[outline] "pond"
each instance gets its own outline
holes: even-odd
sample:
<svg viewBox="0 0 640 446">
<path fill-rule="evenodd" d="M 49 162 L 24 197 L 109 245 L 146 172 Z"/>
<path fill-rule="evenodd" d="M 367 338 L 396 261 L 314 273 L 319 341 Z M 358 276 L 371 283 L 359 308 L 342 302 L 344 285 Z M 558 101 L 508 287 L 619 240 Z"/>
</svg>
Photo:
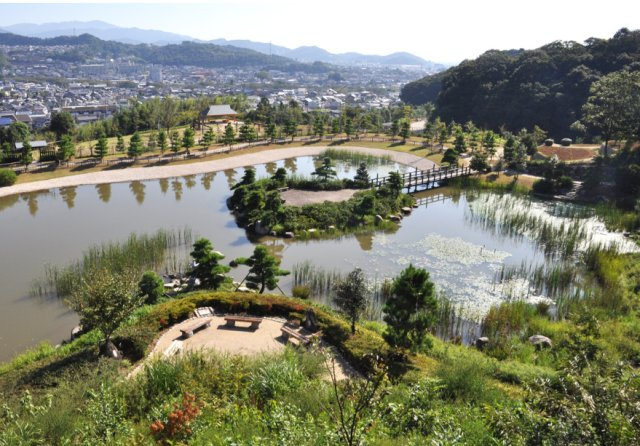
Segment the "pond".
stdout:
<svg viewBox="0 0 640 446">
<path fill-rule="evenodd" d="M 226 260 L 250 255 L 257 240 L 250 240 L 244 230 L 238 227 L 225 204 L 231 187 L 242 176 L 242 169 L 151 181 L 74 187 L 0 198 L 0 245 L 2 249 L 0 311 L 0 361 L 8 359 L 15 354 L 44 340 L 56 343 L 68 337 L 72 327 L 77 324 L 77 318 L 59 300 L 36 298 L 30 295 L 31 283 L 43 276 L 46 264 L 63 265 L 77 259 L 92 244 L 126 239 L 132 232 L 152 234 L 159 229 L 190 229 L 195 237 L 202 236 L 210 239 L 215 249 L 225 253 Z M 416 194 L 421 204 L 394 232 L 349 235 L 327 240 L 307 240 L 263 238 L 259 241 L 271 247 L 282 259 L 282 268 L 290 270 L 300 262 L 309 261 L 321 268 L 345 272 L 360 266 L 370 278 L 380 281 L 395 275 L 410 263 L 427 269 L 440 290 L 455 302 L 481 313 L 508 295 L 519 294 L 534 300 L 542 298 L 523 285 L 494 285 L 495 276 L 506 266 L 544 263 L 545 252 L 530 234 L 516 235 L 497 230 L 484 218 L 481 223 L 470 216 L 476 203 L 489 200 L 512 199 L 509 195 L 498 199 L 486 192 L 463 192 L 442 188 Z M 271 175 L 279 166 L 291 173 L 306 175 L 313 171 L 315 160 L 310 156 L 257 166 L 257 177 Z M 408 168 L 384 161 L 368 170 L 374 176 Z M 344 162 L 336 162 L 340 178 L 353 178 L 357 166 Z M 293 279 L 289 276 L 282 279 L 281 288 L 286 292 L 290 291 Z M 238 268 L 230 272 L 238 281 L 244 276 L 245 270 Z M 491 201 L 490 206 L 501 206 L 500 202 Z"/>
</svg>

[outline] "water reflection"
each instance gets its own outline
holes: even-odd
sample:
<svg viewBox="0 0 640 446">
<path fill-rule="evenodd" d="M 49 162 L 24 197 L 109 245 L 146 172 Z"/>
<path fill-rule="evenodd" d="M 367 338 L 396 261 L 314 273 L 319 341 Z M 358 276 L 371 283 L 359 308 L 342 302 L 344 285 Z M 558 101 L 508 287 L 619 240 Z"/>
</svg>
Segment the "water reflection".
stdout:
<svg viewBox="0 0 640 446">
<path fill-rule="evenodd" d="M 236 171 L 232 169 L 229 169 L 224 171 L 224 173 L 227 179 L 227 183 L 229 188 L 234 187 L 232 186 L 236 183 L 235 179 Z"/>
<path fill-rule="evenodd" d="M 0 212 L 11 207 L 16 203 L 17 203 L 20 197 L 19 195 L 13 195 L 1 198 L 0 199 Z"/>
<path fill-rule="evenodd" d="M 183 177 L 184 181 L 185 179 L 185 185 L 187 188 L 188 189 L 192 189 L 196 184 L 195 175 L 188 175 Z"/>
<path fill-rule="evenodd" d="M 174 178 L 171 183 L 171 186 L 174 193 L 175 199 L 176 201 L 180 201 L 182 197 L 183 191 L 183 186 L 179 179 L 178 178 Z"/>
<path fill-rule="evenodd" d="M 99 198 L 102 202 L 107 203 L 110 201 L 111 195 L 111 184 L 107 183 L 103 184 L 99 184 L 95 186 L 95 188 L 97 192 Z"/>
<path fill-rule="evenodd" d="M 202 175 L 201 179 L 201 183 L 203 186 L 205 190 L 209 191 L 212 183 L 215 177 L 215 172 L 210 172 L 212 173 L 206 173 Z"/>
<path fill-rule="evenodd" d="M 133 194 L 138 204 L 141 205 L 144 203 L 145 197 L 145 191 L 146 185 L 140 181 L 133 181 L 129 184 L 129 188 Z"/>
<path fill-rule="evenodd" d="M 163 178 L 158 180 L 161 191 L 163 195 L 167 193 L 169 185 L 169 181 L 167 178 Z"/>
<path fill-rule="evenodd" d="M 295 158 L 284 159 L 284 166 L 287 170 L 289 172 L 293 174 L 297 172 L 297 159 Z"/>
<path fill-rule="evenodd" d="M 77 188 L 78 187 L 74 186 L 63 188 L 59 190 L 60 195 L 65 203 L 67 205 L 68 209 L 72 209 L 75 205 L 75 199 L 77 195 Z"/>
<path fill-rule="evenodd" d="M 356 240 L 358 241 L 360 248 L 364 251 L 371 251 L 373 246 L 373 234 L 369 233 L 370 234 L 357 234 L 356 236 Z"/>
<path fill-rule="evenodd" d="M 274 175 L 277 168 L 277 164 L 274 162 L 270 162 L 265 164 L 265 169 L 267 173 L 271 176 L 273 176 Z"/>
</svg>

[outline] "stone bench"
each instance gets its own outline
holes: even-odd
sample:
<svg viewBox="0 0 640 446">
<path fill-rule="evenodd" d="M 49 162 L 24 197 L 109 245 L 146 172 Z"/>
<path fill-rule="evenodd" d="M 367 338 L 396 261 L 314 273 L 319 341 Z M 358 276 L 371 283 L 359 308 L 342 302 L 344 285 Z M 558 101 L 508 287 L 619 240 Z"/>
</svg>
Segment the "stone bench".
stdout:
<svg viewBox="0 0 640 446">
<path fill-rule="evenodd" d="M 251 324 L 249 328 L 256 329 L 258 328 L 263 319 L 263 318 L 259 317 L 241 316 L 237 316 L 229 315 L 224 317 L 227 327 L 235 327 L 235 322 L 245 322 Z"/>
<path fill-rule="evenodd" d="M 289 342 L 291 338 L 296 339 L 300 345 L 307 346 L 311 343 L 312 338 L 304 335 L 298 331 L 296 331 L 289 327 L 284 324 L 281 328 L 282 336 L 285 341 Z"/>
<path fill-rule="evenodd" d="M 211 323 L 211 318 L 202 318 L 196 322 L 189 325 L 181 329 L 180 330 L 184 338 L 189 338 L 193 335 L 195 331 L 205 328 L 209 327 Z"/>
</svg>

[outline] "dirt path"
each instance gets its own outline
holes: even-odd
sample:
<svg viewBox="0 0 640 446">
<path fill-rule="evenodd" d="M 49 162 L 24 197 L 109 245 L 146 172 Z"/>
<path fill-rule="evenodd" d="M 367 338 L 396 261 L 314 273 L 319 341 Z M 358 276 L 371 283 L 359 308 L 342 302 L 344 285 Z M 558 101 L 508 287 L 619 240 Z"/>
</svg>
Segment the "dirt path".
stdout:
<svg viewBox="0 0 640 446">
<path fill-rule="evenodd" d="M 49 189 L 73 186 L 148 180 L 214 172 L 267 163 L 302 156 L 318 155 L 328 148 L 327 146 L 304 147 L 300 146 L 239 155 L 222 159 L 186 164 L 148 167 L 135 167 L 116 170 L 102 171 L 18 184 L 8 187 L 0 188 L 0 197 Z M 345 150 L 381 156 L 389 156 L 393 161 L 423 170 L 431 169 L 435 166 L 434 162 L 409 153 L 388 150 L 349 146 Z"/>
</svg>

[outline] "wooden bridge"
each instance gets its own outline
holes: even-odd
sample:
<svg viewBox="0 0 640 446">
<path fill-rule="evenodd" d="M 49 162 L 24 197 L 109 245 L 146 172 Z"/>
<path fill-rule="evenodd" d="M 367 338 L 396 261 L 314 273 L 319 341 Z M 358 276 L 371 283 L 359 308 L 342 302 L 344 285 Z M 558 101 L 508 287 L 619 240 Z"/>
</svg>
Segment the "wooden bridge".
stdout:
<svg viewBox="0 0 640 446">
<path fill-rule="evenodd" d="M 402 182 L 402 189 L 406 188 L 409 193 L 418 191 L 418 186 L 425 186 L 421 190 L 433 188 L 439 186 L 443 180 L 471 175 L 474 171 L 469 167 L 453 167 L 435 168 L 426 170 L 417 170 L 401 174 Z M 389 182 L 389 176 L 380 177 L 376 176 L 376 178 L 370 181 L 370 186 L 376 188 L 381 187 Z"/>
</svg>

